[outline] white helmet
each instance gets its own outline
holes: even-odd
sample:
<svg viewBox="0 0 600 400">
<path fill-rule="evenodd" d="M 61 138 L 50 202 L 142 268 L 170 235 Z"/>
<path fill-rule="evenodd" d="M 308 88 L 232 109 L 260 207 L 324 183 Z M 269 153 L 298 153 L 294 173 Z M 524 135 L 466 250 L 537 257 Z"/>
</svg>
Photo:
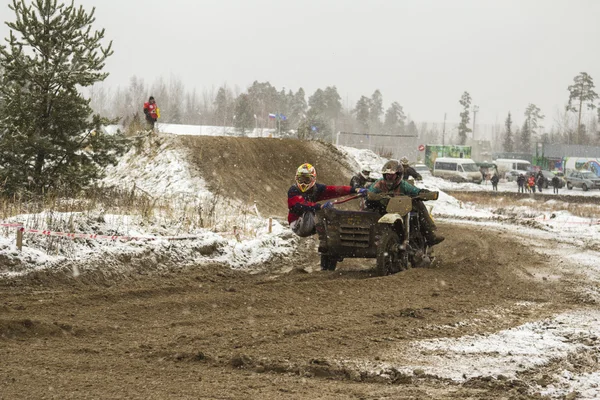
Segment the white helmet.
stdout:
<svg viewBox="0 0 600 400">
<path fill-rule="evenodd" d="M 360 174 L 364 177 L 362 178 L 368 179 L 370 177 L 371 169 L 370 167 L 366 166 L 364 166 L 361 170 Z"/>
<path fill-rule="evenodd" d="M 401 159 L 401 163 L 403 166 L 407 166 L 409 165 L 409 161 L 407 157 L 405 156 L 404 155 Z"/>
</svg>

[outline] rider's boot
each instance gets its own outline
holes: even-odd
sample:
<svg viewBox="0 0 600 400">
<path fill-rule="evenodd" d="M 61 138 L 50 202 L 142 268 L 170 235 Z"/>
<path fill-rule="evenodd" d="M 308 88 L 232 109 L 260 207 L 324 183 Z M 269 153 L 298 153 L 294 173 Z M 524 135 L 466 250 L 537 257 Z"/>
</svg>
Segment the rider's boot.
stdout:
<svg viewBox="0 0 600 400">
<path fill-rule="evenodd" d="M 428 244 L 431 246 L 438 244 L 445 240 L 444 236 L 436 234 L 435 232 L 437 228 L 434 222 L 422 202 L 415 202 L 414 204 L 419 212 L 419 216 L 422 232 Z"/>
<path fill-rule="evenodd" d="M 432 231 L 431 230 L 426 236 L 427 243 L 431 246 L 436 245 L 444 241 L 445 237 L 443 235 L 439 235 Z"/>
</svg>

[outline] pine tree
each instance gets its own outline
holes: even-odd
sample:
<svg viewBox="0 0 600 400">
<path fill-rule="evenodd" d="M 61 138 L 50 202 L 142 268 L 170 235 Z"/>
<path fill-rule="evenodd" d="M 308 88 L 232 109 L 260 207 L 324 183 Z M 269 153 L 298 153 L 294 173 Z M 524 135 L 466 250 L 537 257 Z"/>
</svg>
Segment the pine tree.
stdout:
<svg viewBox="0 0 600 400">
<path fill-rule="evenodd" d="M 243 135 L 248 131 L 253 129 L 255 122 L 253 114 L 252 106 L 250 98 L 248 94 L 242 93 L 237 97 L 235 104 L 234 125 L 237 130 Z"/>
<path fill-rule="evenodd" d="M 357 121 L 361 127 L 365 132 L 369 132 L 370 112 L 371 100 L 365 96 L 361 96 L 357 103 L 355 108 L 353 111 L 356 115 Z"/>
<path fill-rule="evenodd" d="M 406 132 L 407 130 L 407 135 L 414 137 L 418 137 L 419 133 L 419 132 L 416 125 L 414 121 L 411 120 L 407 126 Z"/>
<path fill-rule="evenodd" d="M 397 102 L 393 102 L 390 106 L 386 111 L 385 116 L 384 129 L 386 133 L 393 134 L 403 134 L 405 129 L 405 123 L 406 117 L 403 110 L 402 106 Z"/>
<path fill-rule="evenodd" d="M 124 149 L 126 142 L 122 135 L 100 135 L 100 125 L 110 122 L 97 115 L 93 115 L 88 100 L 78 91 L 105 79 L 109 74 L 102 72 L 106 59 L 112 54 L 111 43 L 103 48 L 104 30 L 92 31 L 94 8 L 89 14 L 80 6 L 57 4 L 57 0 L 36 0 L 30 5 L 24 0 L 13 0 L 9 7 L 15 14 L 15 22 L 7 22 L 10 32 L 7 46 L 0 46 L 0 67 L 4 72 L 0 77 L 0 97 L 6 100 L 0 111 L 0 178 L 3 192 L 12 193 L 25 189 L 40 192 L 50 189 L 67 188 L 73 191 L 84 187 L 95 179 L 101 178 L 104 167 L 117 161 L 117 157 Z"/>
<path fill-rule="evenodd" d="M 324 91 L 321 89 L 317 89 L 313 95 L 309 97 L 308 105 L 309 109 L 308 114 L 312 116 L 320 116 L 324 114 L 327 108 L 327 104 Z"/>
<path fill-rule="evenodd" d="M 520 135 L 520 143 L 521 149 L 520 147 L 521 152 L 528 153 L 531 151 L 531 129 L 529 124 L 529 120 L 526 119 L 523 124 Z"/>
<path fill-rule="evenodd" d="M 221 86 L 218 90 L 214 103 L 215 110 L 214 114 L 216 121 L 216 125 L 221 126 L 228 126 L 229 121 L 232 116 L 233 101 L 231 91 L 225 86 Z"/>
<path fill-rule="evenodd" d="M 325 102 L 324 117 L 328 119 L 333 120 L 337 119 L 342 108 L 341 102 L 341 98 L 338 93 L 336 86 L 326 87 L 323 93 L 324 100 Z"/>
<path fill-rule="evenodd" d="M 591 76 L 584 72 L 582 72 L 574 78 L 574 84 L 568 87 L 569 93 L 569 101 L 566 110 L 576 112 L 578 113 L 577 135 L 576 144 L 582 144 L 580 136 L 581 131 L 581 116 L 584 103 L 587 103 L 587 108 L 591 110 L 596 107 L 594 101 L 598 98 L 598 94 L 593 90 L 594 86 L 593 80 Z M 573 105 L 573 101 L 578 103 L 577 107 Z"/>
<path fill-rule="evenodd" d="M 300 123 L 306 114 L 307 106 L 305 95 L 303 88 L 299 88 L 297 92 L 295 93 L 292 101 L 291 110 L 289 118 L 290 119 L 290 123 L 293 127 L 297 127 Z"/>
<path fill-rule="evenodd" d="M 540 113 L 541 110 L 533 104 L 529 104 L 524 114 L 528 122 L 529 134 L 530 138 L 534 138 L 535 130 L 540 127 L 538 121 L 543 119 L 546 117 Z"/>
<path fill-rule="evenodd" d="M 507 118 L 505 122 L 505 132 L 503 144 L 503 148 L 505 152 L 513 152 L 514 148 L 514 143 L 512 131 L 512 122 L 511 113 L 509 112 Z"/>
<path fill-rule="evenodd" d="M 379 130 L 381 126 L 381 122 L 380 118 L 383 113 L 383 101 L 381 92 L 377 89 L 372 95 L 370 100 L 369 115 L 369 124 L 371 131 L 375 131 Z"/>
<path fill-rule="evenodd" d="M 465 91 L 462 96 L 459 102 L 463 107 L 463 111 L 460 113 L 461 121 L 458 127 L 459 142 L 460 146 L 466 144 L 467 134 L 472 131 L 468 126 L 470 119 L 470 115 L 469 110 L 471 102 L 471 98 L 468 92 Z"/>
</svg>

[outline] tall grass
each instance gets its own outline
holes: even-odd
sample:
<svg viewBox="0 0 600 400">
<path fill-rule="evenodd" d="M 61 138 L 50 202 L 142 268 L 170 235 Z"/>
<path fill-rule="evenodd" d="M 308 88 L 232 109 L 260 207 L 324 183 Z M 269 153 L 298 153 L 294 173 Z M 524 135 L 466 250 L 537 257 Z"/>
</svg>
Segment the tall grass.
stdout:
<svg viewBox="0 0 600 400">
<path fill-rule="evenodd" d="M 150 226 L 168 227 L 171 232 L 174 228 L 178 234 L 188 234 L 199 228 L 221 231 L 233 231 L 234 226 L 245 231 L 248 227 L 248 216 L 254 215 L 253 204 L 244 205 L 236 204 L 220 195 L 219 190 L 214 195 L 201 198 L 191 195 L 159 196 L 155 197 L 134 186 L 128 190 L 101 186 L 92 187 L 75 195 L 57 192 L 51 192 L 40 195 L 26 195 L 7 197 L 0 197 L 0 220 L 4 221 L 19 216 L 18 220 L 28 228 L 35 229 L 61 230 L 73 232 L 77 230 L 74 221 L 82 214 L 89 219 L 102 219 L 108 214 L 130 218 L 134 217 L 138 224 Z"/>
</svg>

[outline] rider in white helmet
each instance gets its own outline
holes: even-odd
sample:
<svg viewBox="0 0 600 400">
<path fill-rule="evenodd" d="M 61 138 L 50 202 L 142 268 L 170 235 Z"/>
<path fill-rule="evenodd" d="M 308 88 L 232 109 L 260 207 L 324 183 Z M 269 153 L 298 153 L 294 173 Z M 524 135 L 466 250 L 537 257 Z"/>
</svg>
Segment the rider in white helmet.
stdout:
<svg viewBox="0 0 600 400">
<path fill-rule="evenodd" d="M 367 166 L 363 166 L 357 174 L 352 177 L 350 182 L 350 186 L 354 187 L 365 188 L 370 186 L 375 180 L 370 176 L 371 172 L 371 168 Z"/>
</svg>

